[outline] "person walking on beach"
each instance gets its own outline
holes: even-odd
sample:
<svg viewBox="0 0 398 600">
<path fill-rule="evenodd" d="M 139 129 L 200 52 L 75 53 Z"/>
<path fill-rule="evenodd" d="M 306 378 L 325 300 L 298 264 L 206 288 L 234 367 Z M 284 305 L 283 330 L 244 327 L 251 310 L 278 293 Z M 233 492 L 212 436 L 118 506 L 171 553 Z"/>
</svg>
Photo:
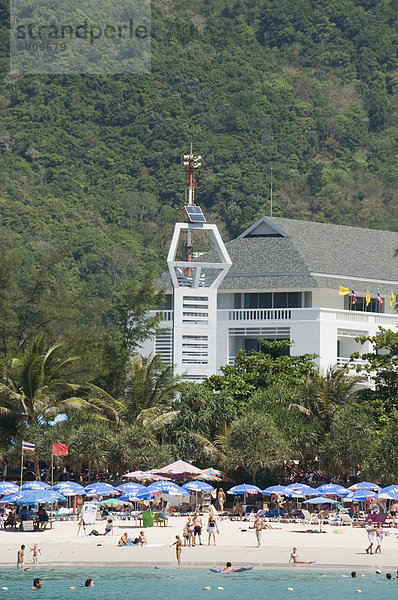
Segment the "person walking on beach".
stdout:
<svg viewBox="0 0 398 600">
<path fill-rule="evenodd" d="M 289 562 L 290 564 L 293 560 L 293 563 L 298 564 L 313 564 L 316 562 L 314 561 L 305 561 L 299 560 L 297 549 L 296 547 L 293 547 L 292 553 L 290 555 Z"/>
<path fill-rule="evenodd" d="M 17 553 L 17 568 L 19 569 L 23 569 L 24 567 L 24 557 L 25 545 L 21 545 L 21 546 Z"/>
<path fill-rule="evenodd" d="M 176 556 L 177 562 L 180 567 L 181 563 L 182 543 L 180 536 L 178 535 L 176 535 L 176 541 L 168 547 L 176 546 Z"/>
<path fill-rule="evenodd" d="M 39 548 L 37 543 L 35 543 L 32 549 L 31 547 L 30 550 L 32 553 L 32 562 L 34 563 L 38 563 L 38 555 L 41 554 L 41 548 Z"/>
<path fill-rule="evenodd" d="M 194 532 L 194 543 L 197 544 L 199 540 L 199 545 L 202 545 L 201 539 L 202 527 L 202 520 L 198 514 L 195 514 L 193 518 Z"/>
<path fill-rule="evenodd" d="M 368 520 L 365 524 L 365 529 L 367 533 L 369 544 L 369 545 L 366 549 L 366 553 L 369 554 L 373 554 L 373 547 L 375 536 L 374 527 L 372 522 Z"/>
<path fill-rule="evenodd" d="M 264 524 L 262 520 L 259 515 L 257 515 L 255 521 L 254 525 L 250 528 L 255 530 L 256 537 L 257 541 L 257 547 L 261 547 L 261 543 L 262 529 L 264 528 Z"/>
<path fill-rule="evenodd" d="M 383 531 L 381 524 L 379 523 L 376 527 L 375 531 L 376 537 L 377 545 L 375 549 L 375 554 L 379 552 L 380 554 L 383 541 L 384 534 Z"/>
<path fill-rule="evenodd" d="M 208 519 L 208 524 L 207 528 L 208 534 L 208 545 L 211 545 L 211 537 L 213 537 L 213 542 L 215 546 L 216 544 L 215 534 L 216 530 L 219 535 L 219 531 L 216 518 L 212 513 L 210 513 Z"/>
</svg>

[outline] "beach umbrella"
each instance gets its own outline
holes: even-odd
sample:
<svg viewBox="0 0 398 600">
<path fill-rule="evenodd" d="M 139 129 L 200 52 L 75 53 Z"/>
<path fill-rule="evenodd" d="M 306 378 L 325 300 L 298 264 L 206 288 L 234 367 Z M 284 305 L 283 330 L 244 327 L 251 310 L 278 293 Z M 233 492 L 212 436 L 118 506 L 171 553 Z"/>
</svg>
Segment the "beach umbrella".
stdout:
<svg viewBox="0 0 398 600">
<path fill-rule="evenodd" d="M 294 483 L 286 486 L 286 489 L 290 497 L 305 496 L 315 496 L 320 495 L 318 491 L 307 485 L 303 483 Z"/>
<path fill-rule="evenodd" d="M 158 469 L 153 469 L 153 472 L 158 475 L 165 475 L 172 479 L 178 480 L 182 480 L 191 479 L 195 476 L 201 473 L 201 469 L 187 462 L 182 460 L 178 460 L 162 468 Z"/>
<path fill-rule="evenodd" d="M 342 486 L 338 484 L 334 484 L 328 483 L 330 484 L 326 484 L 319 486 L 316 490 L 316 491 L 322 494 L 329 494 L 333 495 L 342 496 L 345 494 L 349 494 L 349 490 L 343 486 Z"/>
<path fill-rule="evenodd" d="M 106 506 L 115 507 L 121 505 L 125 505 L 130 503 L 129 501 L 125 501 L 120 498 L 110 498 L 97 502 L 98 505 L 102 505 Z"/>
<path fill-rule="evenodd" d="M 210 468 L 203 470 L 197 475 L 193 479 L 199 480 L 210 481 L 218 482 L 217 481 L 229 482 L 233 480 L 226 475 L 226 474 L 216 469 Z"/>
<path fill-rule="evenodd" d="M 157 481 L 168 479 L 168 478 L 157 475 L 149 471 L 143 472 L 145 471 L 138 470 L 137 471 L 126 473 L 128 474 L 126 474 L 122 476 L 130 479 L 134 479 L 138 481 L 144 481 L 148 482 L 148 481 L 152 482 Z"/>
<path fill-rule="evenodd" d="M 377 484 L 371 482 L 367 482 L 366 481 L 362 482 L 359 482 L 349 487 L 349 489 L 353 491 L 360 490 L 377 490 L 377 491 L 381 489 Z"/>
<path fill-rule="evenodd" d="M 119 496 L 119 490 L 115 487 L 110 484 L 103 482 L 96 482 L 96 483 L 88 485 L 85 489 L 87 495 L 93 496 L 95 495 L 108 496 L 114 494 Z"/>
<path fill-rule="evenodd" d="M 21 490 L 32 490 L 47 489 L 51 489 L 51 486 L 44 482 L 40 481 L 29 481 L 31 482 L 27 482 L 22 485 Z"/>
<path fill-rule="evenodd" d="M 303 502 L 304 503 L 315 505 L 330 504 L 339 504 L 339 502 L 335 500 L 325 497 L 317 497 L 310 499 Z"/>
<path fill-rule="evenodd" d="M 379 491 L 379 495 L 384 493 L 397 492 L 398 490 L 398 486 L 397 484 L 394 484 L 387 486 L 380 489 Z"/>
<path fill-rule="evenodd" d="M 183 488 L 190 491 L 203 492 L 207 492 L 211 493 L 214 489 L 211 485 L 205 482 L 201 481 L 192 481 L 190 482 L 185 484 L 181 487 Z"/>
<path fill-rule="evenodd" d="M 29 505 L 33 505 L 43 503 L 51 503 L 63 501 L 67 501 L 65 497 L 57 491 L 44 489 L 40 490 L 31 490 L 23 490 L 8 497 L 9 502 L 10 504 Z M 7 499 L 3 499 L 3 503 Z"/>
<path fill-rule="evenodd" d="M 248 484 L 242 484 L 234 486 L 226 492 L 229 494 L 238 495 L 255 494 L 262 493 L 261 489 L 254 485 Z"/>
<path fill-rule="evenodd" d="M 145 486 L 139 483 L 135 482 L 129 482 L 116 486 L 118 490 L 123 493 L 129 493 L 132 495 L 135 493 L 140 492 L 138 491 L 147 490 Z"/>
<path fill-rule="evenodd" d="M 380 490 L 376 498 L 381 499 L 398 500 L 398 490 L 394 491 L 394 490 L 389 491 L 391 492 L 382 492 Z M 390 509 L 394 510 L 391 506 Z"/>
<path fill-rule="evenodd" d="M 357 491 L 352 491 L 347 495 L 343 496 L 343 501 L 363 501 L 367 499 L 368 498 L 374 498 L 378 495 L 376 493 L 370 490 L 355 490 Z"/>
<path fill-rule="evenodd" d="M 129 492 L 125 492 L 118 498 L 121 500 L 128 502 L 136 502 L 146 500 L 151 500 L 153 499 L 153 495 L 147 491 L 147 490 L 144 486 L 144 490 L 138 491 L 137 493 Z"/>
<path fill-rule="evenodd" d="M 189 496 L 189 494 L 186 490 L 174 483 L 169 481 L 161 481 L 150 484 L 147 488 L 147 490 L 150 494 L 155 495 L 161 494 Z"/>
<path fill-rule="evenodd" d="M 19 486 L 11 482 L 0 482 L 0 495 L 8 495 L 19 491 Z"/>
<path fill-rule="evenodd" d="M 275 485 L 267 488 L 262 491 L 262 494 L 265 495 L 277 494 L 284 495 L 289 495 L 289 491 L 286 490 L 286 486 L 279 485 Z"/>
<path fill-rule="evenodd" d="M 53 489 L 60 492 L 65 496 L 86 495 L 86 491 L 84 487 L 77 483 L 69 481 L 60 482 L 53 486 Z"/>
</svg>

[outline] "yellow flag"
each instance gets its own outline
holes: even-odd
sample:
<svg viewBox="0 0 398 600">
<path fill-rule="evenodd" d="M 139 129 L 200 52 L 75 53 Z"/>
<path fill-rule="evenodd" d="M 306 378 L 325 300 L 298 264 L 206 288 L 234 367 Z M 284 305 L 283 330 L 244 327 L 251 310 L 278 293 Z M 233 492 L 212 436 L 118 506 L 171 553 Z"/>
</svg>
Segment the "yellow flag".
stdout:
<svg viewBox="0 0 398 600">
<path fill-rule="evenodd" d="M 367 288 L 366 297 L 366 306 L 368 306 L 369 305 L 371 300 L 369 291 Z"/>
<path fill-rule="evenodd" d="M 345 295 L 349 294 L 349 289 L 345 288 L 341 286 L 339 286 L 339 295 Z"/>
<path fill-rule="evenodd" d="M 390 305 L 391 308 L 393 304 L 395 300 L 395 299 L 393 291 L 391 291 L 389 306 Z"/>
</svg>

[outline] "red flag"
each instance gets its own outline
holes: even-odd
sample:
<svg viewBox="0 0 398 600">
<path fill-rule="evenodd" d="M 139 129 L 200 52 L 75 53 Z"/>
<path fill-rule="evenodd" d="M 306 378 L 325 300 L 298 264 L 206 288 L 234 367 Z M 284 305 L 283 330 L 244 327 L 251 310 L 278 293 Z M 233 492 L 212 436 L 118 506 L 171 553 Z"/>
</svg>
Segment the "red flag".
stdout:
<svg viewBox="0 0 398 600">
<path fill-rule="evenodd" d="M 57 443 L 53 443 L 52 454 L 55 456 L 67 456 L 68 454 L 68 445 L 64 444 Z"/>
</svg>

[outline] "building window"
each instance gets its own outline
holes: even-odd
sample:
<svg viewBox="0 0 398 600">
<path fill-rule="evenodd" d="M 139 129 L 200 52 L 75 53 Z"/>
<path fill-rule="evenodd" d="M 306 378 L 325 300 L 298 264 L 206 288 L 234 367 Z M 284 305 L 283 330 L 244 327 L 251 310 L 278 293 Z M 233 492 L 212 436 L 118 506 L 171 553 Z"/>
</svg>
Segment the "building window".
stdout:
<svg viewBox="0 0 398 600">
<path fill-rule="evenodd" d="M 344 296 L 344 306 L 345 310 L 350 310 L 363 312 L 378 313 L 384 313 L 385 299 L 383 298 L 384 302 L 381 306 L 376 298 L 371 298 L 370 303 L 366 307 L 366 298 L 358 296 L 356 303 L 352 304 L 352 299 L 351 295 Z"/>
<path fill-rule="evenodd" d="M 278 308 L 276 309 L 285 308 L 302 308 L 302 292 L 278 292 L 276 293 L 248 293 L 244 294 L 244 305 L 245 309 L 267 309 Z"/>
</svg>

